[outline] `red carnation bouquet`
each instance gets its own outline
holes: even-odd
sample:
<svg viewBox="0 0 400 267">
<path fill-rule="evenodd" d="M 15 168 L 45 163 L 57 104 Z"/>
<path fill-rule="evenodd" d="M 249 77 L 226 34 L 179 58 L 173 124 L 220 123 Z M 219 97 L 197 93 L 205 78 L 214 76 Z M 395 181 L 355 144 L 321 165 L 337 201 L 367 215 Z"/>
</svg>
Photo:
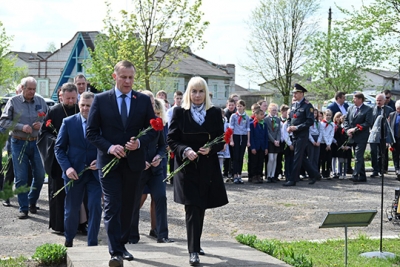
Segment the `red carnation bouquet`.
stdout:
<svg viewBox="0 0 400 267">
<path fill-rule="evenodd" d="M 30 135 L 29 133 L 24 144 L 18 157 L 19 164 L 23 163 L 22 162 L 23 156 L 25 152 L 27 146 L 30 138 L 31 137 L 31 133 Z M 39 111 L 37 114 L 37 118 L 35 122 L 35 123 L 39 121 L 46 116 L 46 113 L 42 111 Z"/>
<path fill-rule="evenodd" d="M 156 131 L 162 131 L 164 127 L 163 122 L 161 118 L 157 118 L 155 119 L 151 119 L 150 122 L 150 126 L 147 128 L 143 130 L 135 137 L 134 136 L 134 140 L 136 140 L 147 133 L 149 130 L 153 129 Z M 106 176 L 115 165 L 119 163 L 119 159 L 116 157 L 115 157 L 107 164 L 102 168 L 103 176 L 104 177 Z M 130 150 L 129 150 L 125 148 L 124 150 L 127 156 L 129 154 Z"/>
<path fill-rule="evenodd" d="M 231 128 L 227 128 L 226 132 L 220 136 L 216 137 L 215 139 L 211 141 L 206 143 L 202 148 L 210 148 L 214 145 L 219 143 L 224 142 L 227 144 L 229 144 L 232 134 L 233 136 L 233 131 Z M 186 166 L 191 162 L 187 157 L 186 159 L 176 170 L 171 173 L 170 174 L 167 178 L 163 180 L 163 182 L 168 181 L 176 174 L 179 172 Z M 198 154 L 199 156 L 199 152 L 195 152 Z"/>
</svg>

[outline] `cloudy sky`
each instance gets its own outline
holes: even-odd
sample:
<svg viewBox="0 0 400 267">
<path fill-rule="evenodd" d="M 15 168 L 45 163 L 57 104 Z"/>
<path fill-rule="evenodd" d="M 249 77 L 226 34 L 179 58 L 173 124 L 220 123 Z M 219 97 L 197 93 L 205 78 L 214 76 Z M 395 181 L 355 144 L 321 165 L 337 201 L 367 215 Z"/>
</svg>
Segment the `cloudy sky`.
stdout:
<svg viewBox="0 0 400 267">
<path fill-rule="evenodd" d="M 102 21 L 106 14 L 106 6 L 104 0 L 14 0 L 12 1 L 2 1 L 0 11 L 0 20 L 4 25 L 7 35 L 11 35 L 15 38 L 11 44 L 11 50 L 15 51 L 32 52 L 44 51 L 52 41 L 58 47 L 72 38 L 77 31 L 101 31 L 103 27 Z M 258 88 L 257 83 L 249 81 L 244 70 L 240 66 L 240 62 L 244 62 L 246 58 L 246 40 L 248 40 L 248 30 L 245 23 L 251 12 L 258 4 L 259 0 L 203 0 L 202 10 L 205 14 L 204 19 L 211 22 L 203 37 L 208 43 L 202 51 L 193 51 L 198 55 L 206 59 L 219 64 L 236 64 L 236 83 L 246 88 Z M 363 0 L 344 0 L 330 1 L 322 0 L 319 15 L 321 22 L 321 27 L 326 27 L 328 10 L 331 6 L 334 16 L 339 14 L 335 4 L 347 8 L 359 8 Z M 110 0 L 112 9 L 115 13 L 114 17 L 118 17 L 118 11 L 122 9 L 132 10 L 131 0 Z M 364 0 L 364 3 L 369 3 L 373 0 Z"/>
</svg>

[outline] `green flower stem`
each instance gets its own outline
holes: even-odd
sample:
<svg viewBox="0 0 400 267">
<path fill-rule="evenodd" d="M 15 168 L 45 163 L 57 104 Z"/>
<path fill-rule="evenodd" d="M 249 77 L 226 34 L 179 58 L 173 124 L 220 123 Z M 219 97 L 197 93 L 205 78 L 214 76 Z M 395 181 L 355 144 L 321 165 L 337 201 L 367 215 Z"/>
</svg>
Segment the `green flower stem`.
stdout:
<svg viewBox="0 0 400 267">
<path fill-rule="evenodd" d="M 113 167 L 119 163 L 119 159 L 116 157 L 114 157 L 111 161 L 102 168 L 103 176 L 104 177 L 110 172 Z M 148 131 L 152 129 L 152 128 L 150 125 L 149 127 L 142 131 L 135 137 L 134 136 L 134 140 L 136 140 L 147 133 Z M 129 153 L 131 151 L 125 148 L 124 151 L 126 155 L 127 157 Z"/>
<path fill-rule="evenodd" d="M 53 194 L 53 198 L 54 198 L 62 191 L 66 188 L 71 188 L 73 185 L 74 180 L 72 179 L 70 179 L 69 182 L 60 189 L 55 193 Z M 90 166 L 89 166 L 85 168 L 78 174 L 78 178 L 79 177 L 86 171 L 90 169 Z"/>
</svg>

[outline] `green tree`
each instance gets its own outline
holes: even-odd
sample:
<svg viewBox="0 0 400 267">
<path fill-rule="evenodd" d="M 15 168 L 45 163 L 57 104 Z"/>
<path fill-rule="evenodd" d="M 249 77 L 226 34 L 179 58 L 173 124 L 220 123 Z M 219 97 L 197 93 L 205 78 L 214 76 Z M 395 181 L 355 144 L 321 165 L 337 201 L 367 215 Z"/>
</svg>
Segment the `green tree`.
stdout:
<svg viewBox="0 0 400 267">
<path fill-rule="evenodd" d="M 121 60 L 128 60 L 134 63 L 137 71 L 134 85 L 135 89 L 145 89 L 149 90 L 156 89 L 156 85 L 162 80 L 167 81 L 176 71 L 173 66 L 183 57 L 182 52 L 194 45 L 198 45 L 197 48 L 202 48 L 206 42 L 202 40 L 203 34 L 209 23 L 202 21 L 203 12 L 200 11 L 202 0 L 196 0 L 191 6 L 189 0 L 133 0 L 133 5 L 136 9 L 130 13 L 124 10 L 121 11 L 121 23 L 115 23 L 115 19 L 111 17 L 110 3 L 107 3 L 108 9 L 107 16 L 103 21 L 105 25 L 103 34 L 98 35 L 95 41 L 95 50 L 91 52 L 91 58 L 85 62 L 88 73 L 92 75 L 90 81 L 100 90 L 109 88 L 113 83 L 111 76 L 115 64 Z"/>
<path fill-rule="evenodd" d="M 284 99 L 284 103 L 289 103 L 289 95 L 291 90 L 293 77 L 299 70 L 305 61 L 304 54 L 307 48 L 306 39 L 308 36 L 313 35 L 317 28 L 315 23 L 312 19 L 319 7 L 318 0 L 261 0 L 259 6 L 253 10 L 247 23 L 250 31 L 250 36 L 247 48 L 248 62 L 241 65 L 248 71 L 253 78 L 261 78 L 273 85 L 282 95 Z"/>
<path fill-rule="evenodd" d="M 12 36 L 7 36 L 6 31 L 1 21 L 0 22 L 0 89 L 7 90 L 16 89 L 9 86 L 15 84 L 15 81 L 20 78 L 20 73 L 23 72 L 23 68 L 15 67 L 16 57 L 9 53 L 10 42 L 12 41 Z"/>
<path fill-rule="evenodd" d="M 309 38 L 308 41 L 310 45 L 306 53 L 307 57 L 307 61 L 303 69 L 305 77 L 311 77 L 312 83 L 308 85 L 308 89 L 324 99 L 332 97 L 336 92 L 341 91 L 348 93 L 364 88 L 369 82 L 364 75 L 364 71 L 368 70 L 374 67 L 378 67 L 394 52 L 392 48 L 381 42 L 378 37 L 369 32 L 361 32 L 345 30 L 340 26 L 334 28 L 331 33 L 319 32 Z"/>
</svg>

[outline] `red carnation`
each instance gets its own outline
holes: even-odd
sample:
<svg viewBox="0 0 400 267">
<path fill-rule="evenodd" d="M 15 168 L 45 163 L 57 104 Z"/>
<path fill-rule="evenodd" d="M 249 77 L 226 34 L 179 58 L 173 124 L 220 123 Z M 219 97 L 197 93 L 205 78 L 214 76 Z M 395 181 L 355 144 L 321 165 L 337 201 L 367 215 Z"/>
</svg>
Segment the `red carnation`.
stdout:
<svg viewBox="0 0 400 267">
<path fill-rule="evenodd" d="M 297 118 L 297 115 L 295 114 L 294 113 L 293 118 Z"/>
<path fill-rule="evenodd" d="M 225 143 L 227 143 L 228 145 L 229 141 L 230 143 L 231 137 L 233 134 L 233 130 L 231 128 L 227 128 L 227 129 L 224 135 L 224 139 Z"/>
<path fill-rule="evenodd" d="M 340 133 L 344 134 L 345 133 L 345 129 L 343 128 L 342 127 L 342 132 Z"/>
<path fill-rule="evenodd" d="M 46 113 L 44 112 L 38 112 L 38 117 L 45 117 L 46 115 Z"/>
<path fill-rule="evenodd" d="M 46 121 L 46 127 L 50 127 L 50 126 L 52 123 L 51 119 L 50 119 Z"/>
<path fill-rule="evenodd" d="M 389 149 L 391 152 L 395 151 L 395 148 L 394 147 L 390 147 Z"/>
<path fill-rule="evenodd" d="M 173 157 L 175 157 L 173 152 L 170 152 L 170 158 L 173 159 L 175 158 Z"/>
<path fill-rule="evenodd" d="M 163 122 L 161 118 L 157 118 L 155 119 L 151 119 L 150 122 L 151 127 L 156 131 L 162 131 L 164 127 Z"/>
<path fill-rule="evenodd" d="M 356 128 L 361 131 L 363 130 L 363 128 L 360 124 L 356 124 Z"/>
</svg>

